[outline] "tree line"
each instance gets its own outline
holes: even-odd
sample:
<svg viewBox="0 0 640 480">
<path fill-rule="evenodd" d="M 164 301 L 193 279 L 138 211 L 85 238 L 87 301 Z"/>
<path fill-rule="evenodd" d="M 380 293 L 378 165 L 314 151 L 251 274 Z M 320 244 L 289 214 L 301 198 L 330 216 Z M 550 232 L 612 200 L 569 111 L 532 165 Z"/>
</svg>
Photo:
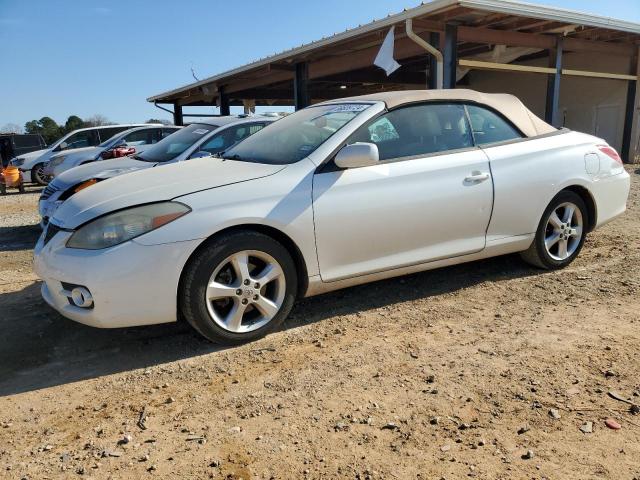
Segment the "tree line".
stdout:
<svg viewBox="0 0 640 480">
<path fill-rule="evenodd" d="M 76 115 L 69 116 L 64 125 L 60 125 L 50 117 L 45 116 L 37 120 L 33 120 L 26 122 L 23 129 L 14 124 L 7 124 L 0 129 L 0 133 L 17 133 L 40 134 L 48 145 L 53 143 L 66 134 L 81 128 L 94 127 L 115 124 L 108 120 L 105 116 L 97 114 L 90 117 L 83 119 Z M 160 123 L 167 124 L 171 122 L 151 118 L 144 123 Z"/>
</svg>

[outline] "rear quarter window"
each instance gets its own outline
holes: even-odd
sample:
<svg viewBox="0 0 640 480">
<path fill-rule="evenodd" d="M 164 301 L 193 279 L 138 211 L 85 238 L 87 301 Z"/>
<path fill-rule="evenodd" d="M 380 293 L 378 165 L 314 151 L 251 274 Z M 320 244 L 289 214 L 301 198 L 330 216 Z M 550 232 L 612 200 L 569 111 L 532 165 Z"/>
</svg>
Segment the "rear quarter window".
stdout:
<svg viewBox="0 0 640 480">
<path fill-rule="evenodd" d="M 474 137 L 476 144 L 482 146 L 511 140 L 520 139 L 524 137 L 509 121 L 497 113 L 489 109 L 475 105 L 467 105 L 467 109 Z"/>
</svg>

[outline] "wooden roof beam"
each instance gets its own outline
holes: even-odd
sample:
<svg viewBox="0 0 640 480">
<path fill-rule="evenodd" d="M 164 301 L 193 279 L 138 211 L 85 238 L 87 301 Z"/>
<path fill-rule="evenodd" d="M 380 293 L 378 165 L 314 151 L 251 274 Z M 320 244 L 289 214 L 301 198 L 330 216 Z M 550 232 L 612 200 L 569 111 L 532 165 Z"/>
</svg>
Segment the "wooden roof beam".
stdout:
<svg viewBox="0 0 640 480">
<path fill-rule="evenodd" d="M 470 26 L 479 27 L 487 27 L 502 23 L 503 22 L 510 18 L 513 18 L 511 14 L 497 13 L 486 15 L 486 16 L 477 21 L 472 23 Z"/>
<path fill-rule="evenodd" d="M 553 49 L 555 46 L 555 37 L 550 35 L 537 34 L 460 26 L 458 28 L 458 40 L 462 42 L 479 43 L 484 43 L 496 45 L 503 45 L 547 49 Z M 566 36 L 564 45 L 566 50 L 571 51 L 579 51 L 610 54 L 630 57 L 634 54 L 635 50 L 633 45 L 618 44 L 578 39 Z"/>
<path fill-rule="evenodd" d="M 465 7 L 453 7 L 449 9 L 437 14 L 433 15 L 434 20 L 441 22 L 447 22 L 456 18 L 462 15 L 472 12 L 473 11 Z"/>
</svg>

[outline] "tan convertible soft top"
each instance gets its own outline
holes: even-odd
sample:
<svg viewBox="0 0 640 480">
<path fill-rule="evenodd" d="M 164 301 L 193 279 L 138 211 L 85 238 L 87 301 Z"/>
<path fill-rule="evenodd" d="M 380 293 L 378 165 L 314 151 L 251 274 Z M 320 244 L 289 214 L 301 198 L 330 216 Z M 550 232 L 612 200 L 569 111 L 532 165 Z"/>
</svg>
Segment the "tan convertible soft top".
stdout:
<svg viewBox="0 0 640 480">
<path fill-rule="evenodd" d="M 325 104 L 342 103 L 352 101 L 380 101 L 385 103 L 388 109 L 411 103 L 425 101 L 465 101 L 483 104 L 494 109 L 504 115 L 528 137 L 533 137 L 557 131 L 556 129 L 535 115 L 515 96 L 508 94 L 489 94 L 467 89 L 446 89 L 442 90 L 414 90 L 387 92 L 358 96 L 323 102 Z"/>
</svg>

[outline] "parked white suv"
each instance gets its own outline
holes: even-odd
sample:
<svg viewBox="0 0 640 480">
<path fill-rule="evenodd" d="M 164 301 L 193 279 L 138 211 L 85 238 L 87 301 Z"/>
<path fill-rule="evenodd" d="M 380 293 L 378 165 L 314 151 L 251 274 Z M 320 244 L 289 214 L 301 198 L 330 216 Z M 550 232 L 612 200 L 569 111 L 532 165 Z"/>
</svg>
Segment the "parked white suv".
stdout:
<svg viewBox="0 0 640 480">
<path fill-rule="evenodd" d="M 71 150 L 86 147 L 96 146 L 120 132 L 134 127 L 145 126 L 145 124 L 124 124 L 120 125 L 112 125 L 79 129 L 69 133 L 51 145 L 44 149 L 21 155 L 11 160 L 10 164 L 19 168 L 23 175 L 25 182 L 31 182 L 45 185 L 48 183 L 48 179 L 43 170 L 46 163 L 50 160 L 52 156 L 62 151 Z"/>
<path fill-rule="evenodd" d="M 164 126 L 160 124 L 150 124 L 143 127 L 137 127 L 123 131 L 106 140 L 96 147 L 86 147 L 73 150 L 69 152 L 65 151 L 52 156 L 49 162 L 45 165 L 44 174 L 50 177 L 55 177 L 70 169 L 83 164 L 141 153 L 183 127 L 175 126 Z"/>
</svg>

